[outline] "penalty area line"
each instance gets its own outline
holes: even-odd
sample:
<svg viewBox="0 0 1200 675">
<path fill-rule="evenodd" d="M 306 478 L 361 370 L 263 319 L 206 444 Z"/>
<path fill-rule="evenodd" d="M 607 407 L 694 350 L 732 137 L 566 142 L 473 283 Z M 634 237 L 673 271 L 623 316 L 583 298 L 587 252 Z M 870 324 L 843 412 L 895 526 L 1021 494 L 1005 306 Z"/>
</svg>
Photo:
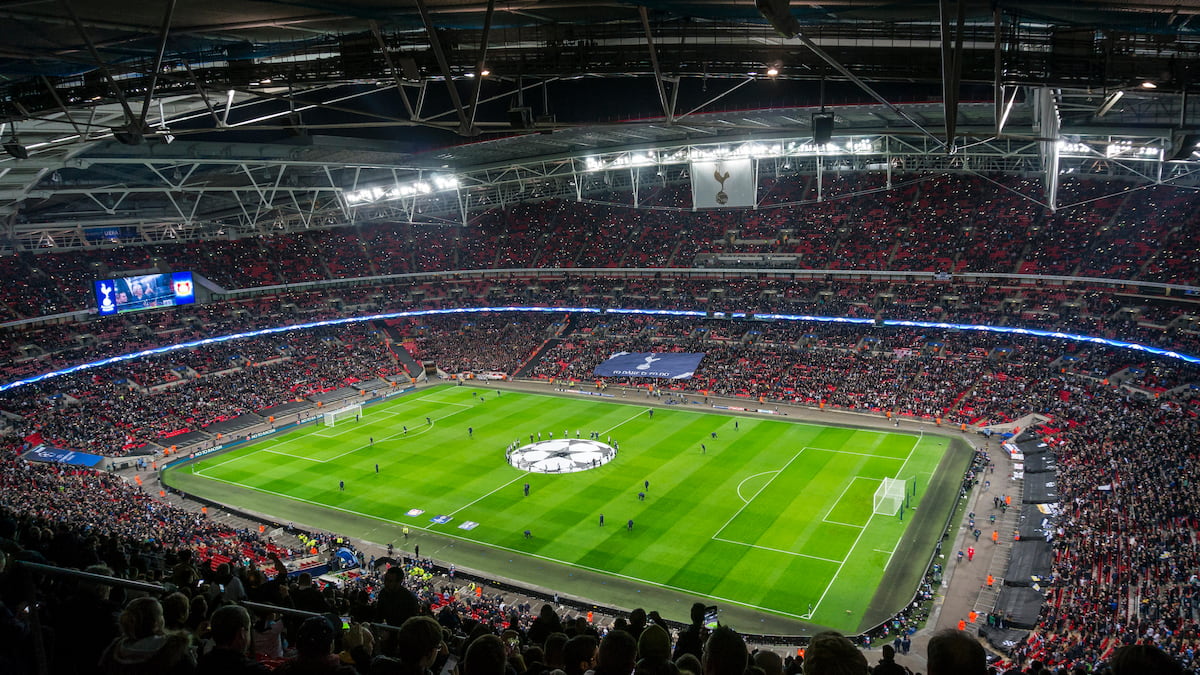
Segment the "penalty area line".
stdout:
<svg viewBox="0 0 1200 675">
<path fill-rule="evenodd" d="M 726 539 L 714 536 L 712 540 L 737 545 L 799 557 L 817 560 L 834 564 L 841 564 L 845 562 L 844 560 L 838 560 L 807 554 L 754 544 Z"/>
</svg>

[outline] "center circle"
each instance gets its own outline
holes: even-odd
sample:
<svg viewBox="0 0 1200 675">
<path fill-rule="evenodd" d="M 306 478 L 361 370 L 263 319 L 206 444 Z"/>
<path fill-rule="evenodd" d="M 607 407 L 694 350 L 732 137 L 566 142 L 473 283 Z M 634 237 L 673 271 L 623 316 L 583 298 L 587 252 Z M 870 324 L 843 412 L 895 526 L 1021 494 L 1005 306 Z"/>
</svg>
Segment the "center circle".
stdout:
<svg viewBox="0 0 1200 675">
<path fill-rule="evenodd" d="M 613 446 L 597 440 L 570 438 L 540 441 L 520 446 L 506 453 L 509 464 L 522 471 L 538 473 L 570 473 L 583 471 L 600 467 L 615 458 L 617 451 Z"/>
</svg>

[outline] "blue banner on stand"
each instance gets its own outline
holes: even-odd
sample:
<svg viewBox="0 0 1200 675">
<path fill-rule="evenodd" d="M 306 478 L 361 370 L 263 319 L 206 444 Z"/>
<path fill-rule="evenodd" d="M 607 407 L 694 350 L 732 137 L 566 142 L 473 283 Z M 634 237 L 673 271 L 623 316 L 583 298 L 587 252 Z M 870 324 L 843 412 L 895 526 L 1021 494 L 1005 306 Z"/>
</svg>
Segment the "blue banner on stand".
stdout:
<svg viewBox="0 0 1200 675">
<path fill-rule="evenodd" d="M 597 367 L 593 374 L 597 376 L 638 377 L 676 379 L 686 379 L 691 378 L 705 354 L 701 353 L 640 353 L 618 352 Z"/>
<path fill-rule="evenodd" d="M 36 447 L 23 455 L 22 458 L 30 461 L 53 462 L 89 467 L 94 467 L 106 458 L 102 456 L 43 445 Z"/>
</svg>

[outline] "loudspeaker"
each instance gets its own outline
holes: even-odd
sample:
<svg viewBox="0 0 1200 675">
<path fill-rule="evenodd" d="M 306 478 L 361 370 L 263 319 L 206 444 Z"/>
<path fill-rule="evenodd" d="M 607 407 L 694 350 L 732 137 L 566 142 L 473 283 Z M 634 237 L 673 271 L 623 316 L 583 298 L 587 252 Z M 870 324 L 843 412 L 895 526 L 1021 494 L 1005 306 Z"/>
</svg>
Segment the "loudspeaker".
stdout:
<svg viewBox="0 0 1200 675">
<path fill-rule="evenodd" d="M 144 140 L 144 129 L 139 127 L 133 123 L 124 126 L 113 128 L 112 132 L 115 140 L 122 144 L 134 146 L 142 144 Z"/>
<path fill-rule="evenodd" d="M 827 144 L 832 140 L 834 125 L 834 115 L 831 113 L 814 113 L 812 117 L 813 139 L 816 144 Z"/>
<path fill-rule="evenodd" d="M 534 127 L 532 109 L 528 107 L 514 107 L 508 111 L 510 126 L 516 129 L 529 129 Z"/>
<path fill-rule="evenodd" d="M 1189 159 L 1200 143 L 1200 134 L 1186 134 L 1178 138 L 1178 142 L 1169 151 L 1169 156 L 1165 157 L 1164 161 L 1180 161 Z"/>
<path fill-rule="evenodd" d="M 4 144 L 3 145 L 4 150 L 11 156 L 16 159 L 28 159 L 29 156 L 27 148 L 15 140 L 12 141 Z"/>
</svg>

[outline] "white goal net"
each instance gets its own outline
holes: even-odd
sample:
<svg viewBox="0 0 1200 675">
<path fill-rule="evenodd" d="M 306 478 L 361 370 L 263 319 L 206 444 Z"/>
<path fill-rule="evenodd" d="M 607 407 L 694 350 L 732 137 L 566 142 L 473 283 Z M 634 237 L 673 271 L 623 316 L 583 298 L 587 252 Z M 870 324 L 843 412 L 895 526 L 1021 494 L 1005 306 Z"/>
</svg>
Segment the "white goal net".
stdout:
<svg viewBox="0 0 1200 675">
<path fill-rule="evenodd" d="M 874 514 L 894 516 L 904 504 L 906 493 L 906 481 L 902 479 L 884 478 L 883 482 L 874 494 Z"/>
<path fill-rule="evenodd" d="M 332 427 L 339 421 L 349 418 L 358 419 L 362 413 L 362 405 L 355 404 L 324 413 L 323 418 L 325 426 Z"/>
</svg>

